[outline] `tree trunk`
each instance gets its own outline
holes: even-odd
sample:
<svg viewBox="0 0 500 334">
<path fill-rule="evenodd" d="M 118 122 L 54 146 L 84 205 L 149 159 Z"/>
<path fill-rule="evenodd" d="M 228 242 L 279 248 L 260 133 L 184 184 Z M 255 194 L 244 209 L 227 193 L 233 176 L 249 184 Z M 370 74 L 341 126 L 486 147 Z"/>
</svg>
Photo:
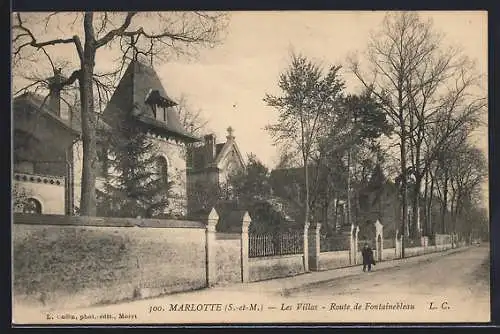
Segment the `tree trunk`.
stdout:
<svg viewBox="0 0 500 334">
<path fill-rule="evenodd" d="M 445 177 L 443 191 L 443 199 L 441 211 L 441 220 L 442 225 L 441 227 L 441 231 L 444 235 L 446 232 L 446 217 L 447 213 L 448 195 L 448 172 L 446 168 L 445 170 Z"/>
<path fill-rule="evenodd" d="M 82 137 L 83 149 L 83 165 L 81 185 L 81 202 L 80 207 L 81 215 L 88 216 L 96 216 L 96 191 L 95 186 L 96 178 L 95 167 L 97 158 L 96 149 L 96 115 L 94 111 L 93 76 L 96 50 L 95 41 L 93 38 L 92 13 L 86 13 L 84 25 L 85 33 L 85 42 L 80 76 L 79 80 L 81 104 Z"/>
<path fill-rule="evenodd" d="M 402 209 L 402 229 L 401 238 L 402 254 L 402 258 L 406 257 L 405 256 L 405 244 L 406 234 L 407 212 L 407 182 L 406 159 L 406 139 L 405 132 L 403 126 L 401 137 L 401 160 L 402 182 L 401 180 L 402 186 L 402 199 L 401 203 Z"/>
<path fill-rule="evenodd" d="M 429 193 L 428 210 L 428 223 L 429 233 L 433 234 L 434 232 L 433 219 L 433 208 L 434 188 L 434 179 L 432 175 L 431 174 L 430 187 Z"/>
<path fill-rule="evenodd" d="M 338 195 L 334 193 L 335 194 L 334 205 L 335 212 L 334 217 L 334 222 L 333 228 L 334 226 L 334 231 L 337 232 L 339 231 L 339 227 L 338 210 L 338 199 L 337 197 Z"/>
<path fill-rule="evenodd" d="M 328 219 L 328 213 L 330 205 L 330 188 L 329 190 L 330 185 L 329 181 L 327 178 L 327 183 L 325 186 L 326 192 L 325 190 L 324 199 L 323 218 L 323 223 L 325 227 L 326 228 L 330 226 L 330 223 Z"/>
<path fill-rule="evenodd" d="M 347 225 L 351 226 L 353 224 L 352 220 L 351 211 L 351 149 L 348 149 L 347 164 Z"/>
<path fill-rule="evenodd" d="M 420 210 L 419 212 L 420 206 L 420 189 L 422 181 L 422 176 L 417 172 L 415 175 L 415 185 L 413 191 L 413 203 L 412 212 L 413 222 L 411 227 L 412 235 L 412 239 L 418 239 L 420 235 Z"/>
<path fill-rule="evenodd" d="M 425 172 L 424 189 L 424 220 L 422 228 L 424 237 L 429 235 L 428 230 L 429 232 L 429 209 L 428 211 L 429 205 L 429 193 L 428 195 L 429 187 L 429 175 L 428 171 Z"/>
<path fill-rule="evenodd" d="M 309 223 L 310 216 L 309 197 L 309 181 L 308 162 L 308 158 L 305 154 L 304 157 L 304 167 L 305 187 L 305 205 L 304 222 L 305 224 Z"/>
</svg>

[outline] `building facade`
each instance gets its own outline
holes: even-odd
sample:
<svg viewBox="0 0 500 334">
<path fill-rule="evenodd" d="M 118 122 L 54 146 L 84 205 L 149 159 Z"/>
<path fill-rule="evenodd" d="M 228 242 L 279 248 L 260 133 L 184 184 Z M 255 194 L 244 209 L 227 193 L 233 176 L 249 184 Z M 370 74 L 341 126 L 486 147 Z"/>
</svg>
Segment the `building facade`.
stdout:
<svg viewBox="0 0 500 334">
<path fill-rule="evenodd" d="M 194 212 L 215 206 L 216 202 L 221 199 L 231 199 L 231 187 L 228 179 L 235 173 L 245 168 L 244 161 L 237 144 L 233 133 L 233 129 L 229 127 L 225 142 L 217 143 L 215 134 L 211 134 L 205 135 L 202 145 L 190 146 L 187 151 L 187 174 L 188 212 Z"/>
<path fill-rule="evenodd" d="M 56 86 L 52 87 L 47 98 L 31 93 L 27 93 L 15 98 L 13 106 L 14 150 L 13 200 L 15 210 L 27 212 L 47 214 L 77 214 L 80 200 L 83 155 L 81 137 L 81 126 L 79 110 L 62 108 L 61 93 Z M 148 138 L 158 146 L 157 159 L 158 167 L 172 183 L 170 191 L 171 199 L 167 214 L 185 215 L 187 210 L 187 187 L 185 150 L 186 145 L 200 140 L 187 132 L 181 124 L 175 107 L 177 103 L 169 98 L 156 72 L 150 67 L 134 59 L 129 65 L 104 111 L 98 118 L 98 142 L 97 147 L 99 163 L 96 168 L 97 176 L 96 189 L 103 191 L 106 178 L 113 174 L 106 166 L 108 144 L 103 134 L 114 129 L 116 119 L 132 114 L 138 128 L 148 134 Z M 60 80 L 57 72 L 52 80 Z"/>
</svg>

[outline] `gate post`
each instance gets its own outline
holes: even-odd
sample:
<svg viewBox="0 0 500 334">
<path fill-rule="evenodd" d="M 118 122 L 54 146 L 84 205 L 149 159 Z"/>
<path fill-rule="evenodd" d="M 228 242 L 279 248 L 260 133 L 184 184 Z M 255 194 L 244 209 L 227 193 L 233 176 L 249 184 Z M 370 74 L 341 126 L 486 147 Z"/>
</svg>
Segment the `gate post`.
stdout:
<svg viewBox="0 0 500 334">
<path fill-rule="evenodd" d="M 358 263 L 357 257 L 358 249 L 358 240 L 359 226 L 357 226 L 351 225 L 350 244 L 350 264 L 353 265 Z"/>
<path fill-rule="evenodd" d="M 382 261 L 383 259 L 383 225 L 381 224 L 379 220 L 378 219 L 375 223 L 375 229 L 376 243 L 377 261 Z"/>
<path fill-rule="evenodd" d="M 216 268 L 216 251 L 215 238 L 216 226 L 220 217 L 215 209 L 213 207 L 208 216 L 206 224 L 206 283 L 207 287 L 213 286 L 216 282 L 217 277 Z"/>
<path fill-rule="evenodd" d="M 308 231 L 310 224 L 311 223 L 307 222 L 304 224 L 303 237 L 303 260 L 304 272 L 309 272 L 309 258 L 308 239 Z"/>
<path fill-rule="evenodd" d="M 241 219 L 242 226 L 241 235 L 241 278 L 243 283 L 249 282 L 249 236 L 248 232 L 250 223 L 251 223 L 251 219 L 247 211 L 245 211 Z"/>
<path fill-rule="evenodd" d="M 317 223 L 314 229 L 309 230 L 309 267 L 311 270 L 318 271 L 319 269 L 320 246 L 320 232 L 321 224 Z"/>
</svg>

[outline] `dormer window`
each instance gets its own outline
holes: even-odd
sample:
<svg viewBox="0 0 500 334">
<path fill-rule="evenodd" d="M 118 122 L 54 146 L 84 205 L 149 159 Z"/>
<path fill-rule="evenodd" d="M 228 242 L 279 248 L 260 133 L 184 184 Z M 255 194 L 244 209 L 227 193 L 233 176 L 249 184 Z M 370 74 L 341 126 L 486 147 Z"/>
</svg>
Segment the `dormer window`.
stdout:
<svg viewBox="0 0 500 334">
<path fill-rule="evenodd" d="M 168 118 L 167 114 L 168 112 L 168 108 L 174 105 L 174 102 L 162 96 L 161 95 L 158 90 L 150 90 L 147 95 L 145 99 L 146 104 L 148 104 L 152 109 L 154 119 L 164 122 L 167 122 Z"/>
<path fill-rule="evenodd" d="M 151 104 L 151 106 L 155 120 L 157 117 L 157 109 L 158 109 L 156 104 Z"/>
</svg>

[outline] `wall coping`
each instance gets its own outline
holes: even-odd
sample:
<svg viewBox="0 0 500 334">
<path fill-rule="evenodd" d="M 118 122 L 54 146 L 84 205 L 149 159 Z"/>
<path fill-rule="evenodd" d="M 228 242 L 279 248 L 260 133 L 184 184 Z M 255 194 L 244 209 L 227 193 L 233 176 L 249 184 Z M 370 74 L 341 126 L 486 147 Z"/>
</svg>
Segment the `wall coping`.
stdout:
<svg viewBox="0 0 500 334">
<path fill-rule="evenodd" d="M 220 232 L 216 232 L 215 235 L 217 240 L 240 240 L 241 238 L 241 233 L 230 233 Z"/>
<path fill-rule="evenodd" d="M 303 257 L 303 254 L 301 253 L 299 254 L 293 254 L 283 255 L 271 256 L 253 257 L 249 258 L 249 261 L 252 262 L 262 261 L 269 260 L 279 259 L 288 258 L 299 257 Z"/>
<path fill-rule="evenodd" d="M 13 224 L 42 225 L 82 226 L 111 227 L 131 227 L 154 228 L 196 228 L 205 229 L 206 227 L 204 223 L 196 221 L 181 220 L 159 219 L 133 218 L 99 217 L 77 216 L 57 215 L 53 214 L 47 215 L 38 215 L 19 213 L 13 213 Z"/>
<path fill-rule="evenodd" d="M 337 253 L 341 253 L 342 251 L 342 253 L 346 252 L 344 253 L 348 253 L 350 252 L 349 248 L 348 250 L 334 251 L 319 252 L 321 253 L 319 254 L 325 255 Z"/>
</svg>

